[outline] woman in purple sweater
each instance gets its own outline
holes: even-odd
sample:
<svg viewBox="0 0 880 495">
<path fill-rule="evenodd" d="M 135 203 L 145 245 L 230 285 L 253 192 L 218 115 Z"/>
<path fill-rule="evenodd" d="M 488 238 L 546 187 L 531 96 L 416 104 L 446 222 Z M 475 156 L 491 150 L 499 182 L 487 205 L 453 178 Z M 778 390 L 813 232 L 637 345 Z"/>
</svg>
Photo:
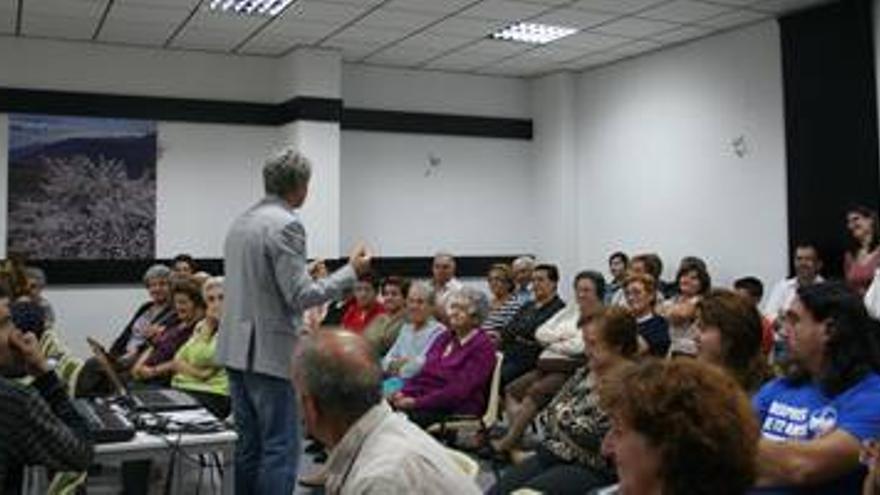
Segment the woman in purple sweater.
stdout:
<svg viewBox="0 0 880 495">
<path fill-rule="evenodd" d="M 424 427 L 441 420 L 448 415 L 482 415 L 486 407 L 489 385 L 496 361 L 494 346 L 488 336 L 479 326 L 488 307 L 484 294 L 474 290 L 464 289 L 451 294 L 446 301 L 449 328 L 436 337 L 427 354 L 423 369 L 408 381 L 403 389 L 392 397 L 391 402 L 399 410 L 405 411 L 413 421 Z"/>
</svg>

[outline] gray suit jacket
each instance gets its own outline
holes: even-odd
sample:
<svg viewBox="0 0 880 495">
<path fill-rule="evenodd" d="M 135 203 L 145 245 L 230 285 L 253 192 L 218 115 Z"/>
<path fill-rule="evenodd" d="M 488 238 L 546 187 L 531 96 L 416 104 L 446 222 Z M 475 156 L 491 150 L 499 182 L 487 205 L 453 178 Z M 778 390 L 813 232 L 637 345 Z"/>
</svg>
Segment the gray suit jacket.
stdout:
<svg viewBox="0 0 880 495">
<path fill-rule="evenodd" d="M 234 221 L 225 240 L 224 255 L 225 270 L 224 307 L 217 348 L 217 362 L 235 370 L 248 370 L 289 380 L 289 370 L 292 354 L 302 322 L 303 310 L 341 296 L 343 289 L 353 284 L 356 277 L 353 266 L 346 265 L 325 279 L 314 281 L 307 272 L 306 235 L 298 214 L 280 198 L 269 195 Z"/>
</svg>

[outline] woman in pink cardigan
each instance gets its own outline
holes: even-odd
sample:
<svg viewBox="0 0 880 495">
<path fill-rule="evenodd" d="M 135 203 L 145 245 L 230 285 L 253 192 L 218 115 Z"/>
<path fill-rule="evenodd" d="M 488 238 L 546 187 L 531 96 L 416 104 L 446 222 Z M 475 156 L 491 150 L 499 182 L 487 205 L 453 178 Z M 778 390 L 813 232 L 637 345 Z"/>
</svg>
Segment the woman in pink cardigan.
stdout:
<svg viewBox="0 0 880 495">
<path fill-rule="evenodd" d="M 848 230 L 851 238 L 851 247 L 845 254 L 844 263 L 844 274 L 847 285 L 860 296 L 864 296 L 869 287 L 880 264 L 880 224 L 878 224 L 878 216 L 876 211 L 862 206 L 857 206 L 849 210 L 846 217 Z"/>
<path fill-rule="evenodd" d="M 475 290 L 465 288 L 451 294 L 446 301 L 449 327 L 435 338 L 426 356 L 425 364 L 419 373 L 407 381 L 403 389 L 391 398 L 392 404 L 399 410 L 405 411 L 411 420 L 424 427 L 437 422 L 450 415 L 482 415 L 486 406 L 490 382 L 496 360 L 494 346 L 487 334 L 479 326 L 488 308 L 485 295 Z"/>
</svg>

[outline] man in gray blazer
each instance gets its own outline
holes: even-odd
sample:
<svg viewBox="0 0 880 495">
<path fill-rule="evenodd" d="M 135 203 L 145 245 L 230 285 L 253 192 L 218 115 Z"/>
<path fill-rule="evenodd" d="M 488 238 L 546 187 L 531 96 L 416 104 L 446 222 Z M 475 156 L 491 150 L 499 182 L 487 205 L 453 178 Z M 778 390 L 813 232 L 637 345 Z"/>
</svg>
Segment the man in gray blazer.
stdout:
<svg viewBox="0 0 880 495">
<path fill-rule="evenodd" d="M 306 199 L 311 170 L 308 160 L 293 150 L 287 150 L 267 161 L 263 169 L 266 197 L 235 220 L 227 234 L 224 250 L 225 274 L 225 300 L 217 351 L 217 361 L 226 366 L 229 374 L 232 405 L 238 436 L 235 463 L 236 494 L 291 494 L 296 480 L 300 439 L 296 396 L 289 378 L 291 359 L 305 309 L 341 296 L 344 289 L 352 285 L 358 275 L 369 269 L 370 255 L 363 246 L 356 247 L 346 265 L 328 277 L 317 281 L 308 276 L 305 230 L 296 211 Z"/>
</svg>

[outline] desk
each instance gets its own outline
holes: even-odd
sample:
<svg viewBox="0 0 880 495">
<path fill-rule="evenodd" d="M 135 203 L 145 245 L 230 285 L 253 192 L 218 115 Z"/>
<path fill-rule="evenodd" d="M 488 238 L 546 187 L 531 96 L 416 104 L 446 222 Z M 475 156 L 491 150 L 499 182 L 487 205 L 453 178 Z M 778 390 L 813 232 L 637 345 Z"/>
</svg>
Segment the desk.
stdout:
<svg viewBox="0 0 880 495">
<path fill-rule="evenodd" d="M 188 465 L 193 465 L 184 458 L 209 453 L 217 453 L 222 455 L 223 475 L 221 482 L 221 493 L 232 494 L 234 490 L 234 475 L 233 458 L 237 435 L 232 429 L 218 432 L 201 434 L 175 433 L 157 435 L 139 431 L 132 440 L 125 442 L 100 444 L 95 446 L 93 464 L 116 464 L 126 461 L 150 459 L 166 465 L 173 451 L 181 452 L 186 455 L 177 455 L 174 470 L 174 477 L 172 481 L 172 493 L 182 494 L 183 468 Z M 48 487 L 45 470 L 41 467 L 28 468 L 25 477 L 26 494 L 45 494 Z"/>
</svg>

